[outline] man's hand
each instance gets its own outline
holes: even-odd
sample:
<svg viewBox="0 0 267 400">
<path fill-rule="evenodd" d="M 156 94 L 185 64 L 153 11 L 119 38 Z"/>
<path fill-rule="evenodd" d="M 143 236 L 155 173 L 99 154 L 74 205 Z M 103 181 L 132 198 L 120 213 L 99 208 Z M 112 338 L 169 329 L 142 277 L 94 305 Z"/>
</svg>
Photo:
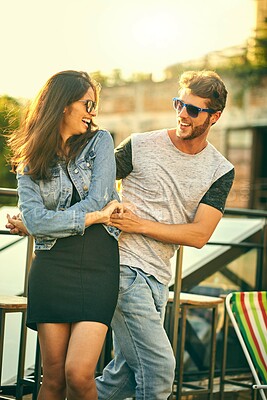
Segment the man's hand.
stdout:
<svg viewBox="0 0 267 400">
<path fill-rule="evenodd" d="M 85 220 L 85 226 L 87 227 L 93 224 L 101 223 L 103 224 L 110 225 L 110 216 L 111 216 L 113 212 L 117 215 L 121 215 L 123 212 L 123 207 L 122 203 L 121 203 L 116 200 L 112 200 L 102 209 L 103 210 L 86 213 Z"/>
<path fill-rule="evenodd" d="M 108 226 L 111 218 L 111 217 L 113 214 L 118 216 L 118 217 L 122 216 L 123 212 L 123 204 L 119 202 L 116 200 L 112 200 L 100 211 L 102 218 L 101 222 L 107 224 Z"/>
<path fill-rule="evenodd" d="M 131 211 L 125 207 L 122 215 L 112 214 L 110 220 L 110 224 L 125 232 L 132 233 L 137 233 L 165 243 L 169 243 L 194 247 L 199 248 L 203 247 L 208 241 L 217 225 L 222 217 L 221 211 L 211 206 L 201 203 L 198 208 L 193 222 L 180 224 L 169 224 L 150 220 L 139 217 Z"/>
<path fill-rule="evenodd" d="M 118 228 L 124 232 L 133 233 L 142 233 L 141 227 L 142 229 L 141 221 L 143 220 L 135 214 L 130 210 L 126 208 L 124 208 L 123 213 L 118 213 L 114 212 L 110 217 L 110 225 L 114 226 Z"/>
<path fill-rule="evenodd" d="M 16 234 L 20 236 L 25 236 L 29 235 L 29 233 L 26 228 L 21 219 L 20 220 L 20 215 L 14 216 L 11 218 L 9 214 L 7 214 L 7 218 L 8 222 L 5 226 L 9 230 L 11 234 Z"/>
</svg>

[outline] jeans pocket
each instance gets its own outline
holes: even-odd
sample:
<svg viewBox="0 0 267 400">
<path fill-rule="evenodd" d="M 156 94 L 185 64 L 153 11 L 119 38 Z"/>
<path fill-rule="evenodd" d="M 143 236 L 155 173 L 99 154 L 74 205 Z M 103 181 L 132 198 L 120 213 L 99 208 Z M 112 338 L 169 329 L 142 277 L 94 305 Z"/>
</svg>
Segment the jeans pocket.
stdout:
<svg viewBox="0 0 267 400">
<path fill-rule="evenodd" d="M 135 283 L 137 279 L 137 275 L 138 275 L 136 270 L 129 267 L 125 265 L 121 265 L 120 276 L 120 293 L 122 294 L 127 292 L 133 288 Z"/>
</svg>

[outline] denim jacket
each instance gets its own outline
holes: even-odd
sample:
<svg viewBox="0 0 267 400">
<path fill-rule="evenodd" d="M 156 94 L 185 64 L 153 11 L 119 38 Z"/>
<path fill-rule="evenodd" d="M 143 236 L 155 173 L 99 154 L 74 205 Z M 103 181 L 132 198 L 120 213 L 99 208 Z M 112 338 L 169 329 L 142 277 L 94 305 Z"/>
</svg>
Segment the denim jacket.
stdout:
<svg viewBox="0 0 267 400">
<path fill-rule="evenodd" d="M 29 232 L 35 239 L 35 250 L 49 250 L 55 243 L 57 239 L 75 235 L 83 235 L 85 228 L 85 213 L 100 210 L 112 199 L 120 200 L 115 188 L 115 176 L 116 170 L 113 141 L 109 132 L 105 130 L 99 130 L 88 142 L 80 154 L 66 165 L 63 161 L 59 161 L 52 169 L 52 180 L 33 180 L 28 174 L 17 174 L 18 184 L 19 206 L 23 221 Z M 74 184 L 81 199 L 82 200 L 71 206 L 71 201 L 73 189 L 72 183 Z M 103 225 L 110 235 L 118 239 L 120 231 L 114 227 Z"/>
</svg>

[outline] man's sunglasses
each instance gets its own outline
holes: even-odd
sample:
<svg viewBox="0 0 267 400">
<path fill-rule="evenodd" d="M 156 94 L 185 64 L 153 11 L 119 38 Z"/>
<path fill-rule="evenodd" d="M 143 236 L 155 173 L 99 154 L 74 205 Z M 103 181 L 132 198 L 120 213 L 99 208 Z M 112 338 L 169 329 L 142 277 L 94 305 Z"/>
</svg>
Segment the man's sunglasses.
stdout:
<svg viewBox="0 0 267 400">
<path fill-rule="evenodd" d="M 90 113 L 95 109 L 96 109 L 97 104 L 95 104 L 97 103 L 91 100 L 77 100 L 84 103 L 86 107 L 87 112 Z"/>
<path fill-rule="evenodd" d="M 186 110 L 189 116 L 193 118 L 197 118 L 200 112 L 206 112 L 212 114 L 216 113 L 216 111 L 212 109 L 206 108 L 200 108 L 196 106 L 189 104 L 184 103 L 182 100 L 176 97 L 174 97 L 173 100 L 173 106 L 175 110 L 180 113 L 183 109 L 185 106 L 186 108 Z"/>
</svg>

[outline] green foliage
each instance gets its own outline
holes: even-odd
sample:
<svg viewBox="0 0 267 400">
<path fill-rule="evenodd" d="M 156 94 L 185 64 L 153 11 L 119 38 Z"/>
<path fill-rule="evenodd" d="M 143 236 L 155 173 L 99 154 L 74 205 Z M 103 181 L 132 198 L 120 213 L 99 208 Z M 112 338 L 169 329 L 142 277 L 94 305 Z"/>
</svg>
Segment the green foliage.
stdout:
<svg viewBox="0 0 267 400">
<path fill-rule="evenodd" d="M 229 66 L 220 67 L 216 69 L 217 72 L 232 77 L 237 78 L 241 87 L 254 87 L 260 84 L 262 78 L 267 75 L 267 62 L 265 66 L 264 65 L 254 64 L 246 59 L 242 64 L 237 62 L 232 62 L 227 65 Z"/>
<path fill-rule="evenodd" d="M 7 161 L 9 150 L 6 143 L 6 136 L 19 127 L 21 112 L 21 107 L 18 101 L 15 99 L 6 95 L 0 97 L 0 187 L 12 188 L 16 188 L 16 179 L 14 174 L 10 172 L 11 168 Z"/>
<path fill-rule="evenodd" d="M 146 73 L 136 72 L 135 74 L 134 72 L 128 80 L 129 83 L 135 82 L 150 81 L 152 80 L 152 74 L 150 73 Z"/>
<path fill-rule="evenodd" d="M 261 82 L 263 77 L 266 77 L 267 73 L 267 28 L 257 30 L 257 34 L 250 38 L 249 38 L 245 46 L 241 47 L 238 46 L 220 51 L 212 52 L 201 58 L 200 59 L 178 64 L 168 67 L 165 71 L 166 79 L 175 79 L 185 71 L 190 69 L 194 70 L 209 69 L 214 70 L 224 77 L 227 76 L 233 79 L 237 79 L 238 84 L 240 87 L 240 97 L 245 88 L 258 86 Z"/>
<path fill-rule="evenodd" d="M 121 70 L 119 69 L 113 69 L 110 75 L 105 75 L 101 72 L 99 71 L 91 72 L 90 75 L 93 78 L 98 82 L 102 85 L 101 86 L 105 87 L 109 86 L 109 87 L 122 85 L 123 83 L 124 85 L 125 81 L 122 76 Z"/>
<path fill-rule="evenodd" d="M 100 71 L 91 72 L 90 75 L 91 77 L 101 84 L 102 87 L 108 87 L 119 86 L 131 83 L 136 83 L 144 81 L 147 81 L 152 79 L 152 75 L 149 73 L 136 72 L 134 73 L 128 78 L 123 77 L 122 72 L 120 69 L 113 69 L 109 75 L 105 75 Z"/>
<path fill-rule="evenodd" d="M 100 71 L 94 71 L 96 72 L 92 72 L 91 71 L 90 76 L 94 79 L 99 83 L 100 83 L 102 87 L 108 86 L 107 85 L 107 83 L 108 77 L 105 75 Z"/>
</svg>

